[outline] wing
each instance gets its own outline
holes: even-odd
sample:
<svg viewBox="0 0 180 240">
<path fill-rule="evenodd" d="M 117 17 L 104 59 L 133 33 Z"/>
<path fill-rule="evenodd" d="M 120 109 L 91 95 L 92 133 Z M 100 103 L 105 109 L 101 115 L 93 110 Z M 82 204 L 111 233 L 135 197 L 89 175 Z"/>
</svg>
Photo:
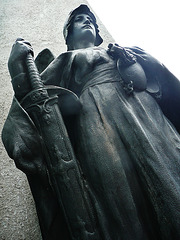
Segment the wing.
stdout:
<svg viewBox="0 0 180 240">
<path fill-rule="evenodd" d="M 46 48 L 47 49 L 42 50 L 38 55 L 35 60 L 36 65 L 39 72 L 40 73 L 44 71 L 44 70 L 55 58 L 51 51 L 50 50 Z"/>
</svg>

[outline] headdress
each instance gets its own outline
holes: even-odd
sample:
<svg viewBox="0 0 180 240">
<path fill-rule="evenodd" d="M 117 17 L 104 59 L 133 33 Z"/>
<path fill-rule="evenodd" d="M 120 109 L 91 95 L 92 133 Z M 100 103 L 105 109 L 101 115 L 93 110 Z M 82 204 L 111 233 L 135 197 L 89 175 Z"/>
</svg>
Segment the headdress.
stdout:
<svg viewBox="0 0 180 240">
<path fill-rule="evenodd" d="M 99 34 L 99 31 L 98 26 L 96 22 L 96 19 L 94 15 L 90 10 L 87 5 L 81 4 L 83 5 L 81 5 L 72 11 L 70 13 L 67 20 L 64 25 L 63 32 L 64 37 L 67 45 L 69 45 L 68 39 L 70 31 L 70 27 L 72 26 L 74 19 L 77 14 L 87 14 L 92 18 L 94 26 L 95 26 L 96 31 L 96 35 L 95 46 L 99 46 L 103 41 L 103 40 Z"/>
</svg>

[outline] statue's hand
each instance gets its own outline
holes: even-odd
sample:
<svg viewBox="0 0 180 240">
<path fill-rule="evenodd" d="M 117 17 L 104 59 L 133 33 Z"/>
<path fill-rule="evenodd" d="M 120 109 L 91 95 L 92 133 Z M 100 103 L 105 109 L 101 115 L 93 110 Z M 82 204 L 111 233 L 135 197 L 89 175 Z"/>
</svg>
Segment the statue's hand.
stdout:
<svg viewBox="0 0 180 240">
<path fill-rule="evenodd" d="M 131 65 L 136 62 L 136 57 L 132 54 L 131 53 L 131 52 L 126 50 L 126 48 L 124 48 L 115 43 L 115 44 L 110 43 L 108 46 L 108 51 L 107 49 L 108 54 L 114 58 L 115 60 L 119 60 L 121 66 L 124 67 L 129 67 L 127 66 Z"/>
<path fill-rule="evenodd" d="M 12 48 L 8 62 L 8 66 L 10 74 L 12 78 L 16 77 L 17 75 L 21 73 L 25 73 L 26 71 L 26 60 L 25 62 L 28 53 L 31 53 L 33 56 L 33 51 L 32 47 L 30 43 L 21 38 L 18 38 L 15 42 Z"/>
<path fill-rule="evenodd" d="M 8 65 L 9 71 L 12 79 L 12 83 L 16 98 L 20 101 L 31 89 L 31 87 L 27 77 L 27 73 L 26 58 L 29 52 L 30 53 L 33 55 L 33 51 L 32 47 L 29 42 L 25 41 L 24 39 L 18 38 L 15 42 L 12 48 L 12 50 L 9 58 Z"/>
<path fill-rule="evenodd" d="M 134 47 L 130 48 L 127 48 L 127 51 L 129 51 L 136 57 L 138 62 L 144 67 L 144 69 L 150 72 L 155 72 L 163 69 L 164 67 L 162 63 L 160 62 L 155 58 L 146 52 L 142 49 L 138 47 Z"/>
<path fill-rule="evenodd" d="M 108 46 L 108 51 L 107 49 L 108 53 L 109 54 L 113 57 L 117 57 L 122 54 L 123 48 L 124 47 L 122 47 L 115 43 L 115 44 L 110 43 Z"/>
</svg>

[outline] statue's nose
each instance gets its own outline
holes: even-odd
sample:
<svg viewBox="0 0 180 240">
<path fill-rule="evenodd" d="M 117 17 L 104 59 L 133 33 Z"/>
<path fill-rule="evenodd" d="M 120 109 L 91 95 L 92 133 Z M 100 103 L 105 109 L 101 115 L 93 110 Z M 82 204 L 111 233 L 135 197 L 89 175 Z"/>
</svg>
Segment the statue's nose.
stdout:
<svg viewBox="0 0 180 240">
<path fill-rule="evenodd" d="M 85 24 L 90 24 L 90 20 L 88 19 L 86 19 L 84 23 Z"/>
</svg>

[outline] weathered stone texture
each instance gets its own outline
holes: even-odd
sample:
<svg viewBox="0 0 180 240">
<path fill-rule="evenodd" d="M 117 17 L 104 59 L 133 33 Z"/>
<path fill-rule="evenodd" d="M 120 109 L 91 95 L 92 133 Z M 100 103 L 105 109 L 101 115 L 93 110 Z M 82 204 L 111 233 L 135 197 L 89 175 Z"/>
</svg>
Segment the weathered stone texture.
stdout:
<svg viewBox="0 0 180 240">
<path fill-rule="evenodd" d="M 57 56 L 62 52 L 66 50 L 66 48 L 62 34 L 62 28 L 68 13 L 74 8 L 83 2 L 79 0 L 29 0 L 0 0 L 0 39 L 1 47 L 0 70 L 1 74 L 0 83 L 0 130 L 2 130 L 3 125 L 8 113 L 11 103 L 13 95 L 10 78 L 7 67 L 7 63 L 12 44 L 18 36 L 30 41 L 33 46 L 35 54 L 36 56 L 43 48 L 48 48 Z M 24 239 L 31 240 L 37 240 L 41 239 L 41 235 L 35 210 L 34 203 L 25 175 L 15 167 L 14 162 L 8 156 L 1 142 L 0 143 L 0 224 L 0 240 L 20 240 Z M 103 46 L 107 47 L 108 42 L 112 41 L 111 37 L 100 23 L 101 34 L 104 40 Z"/>
</svg>

